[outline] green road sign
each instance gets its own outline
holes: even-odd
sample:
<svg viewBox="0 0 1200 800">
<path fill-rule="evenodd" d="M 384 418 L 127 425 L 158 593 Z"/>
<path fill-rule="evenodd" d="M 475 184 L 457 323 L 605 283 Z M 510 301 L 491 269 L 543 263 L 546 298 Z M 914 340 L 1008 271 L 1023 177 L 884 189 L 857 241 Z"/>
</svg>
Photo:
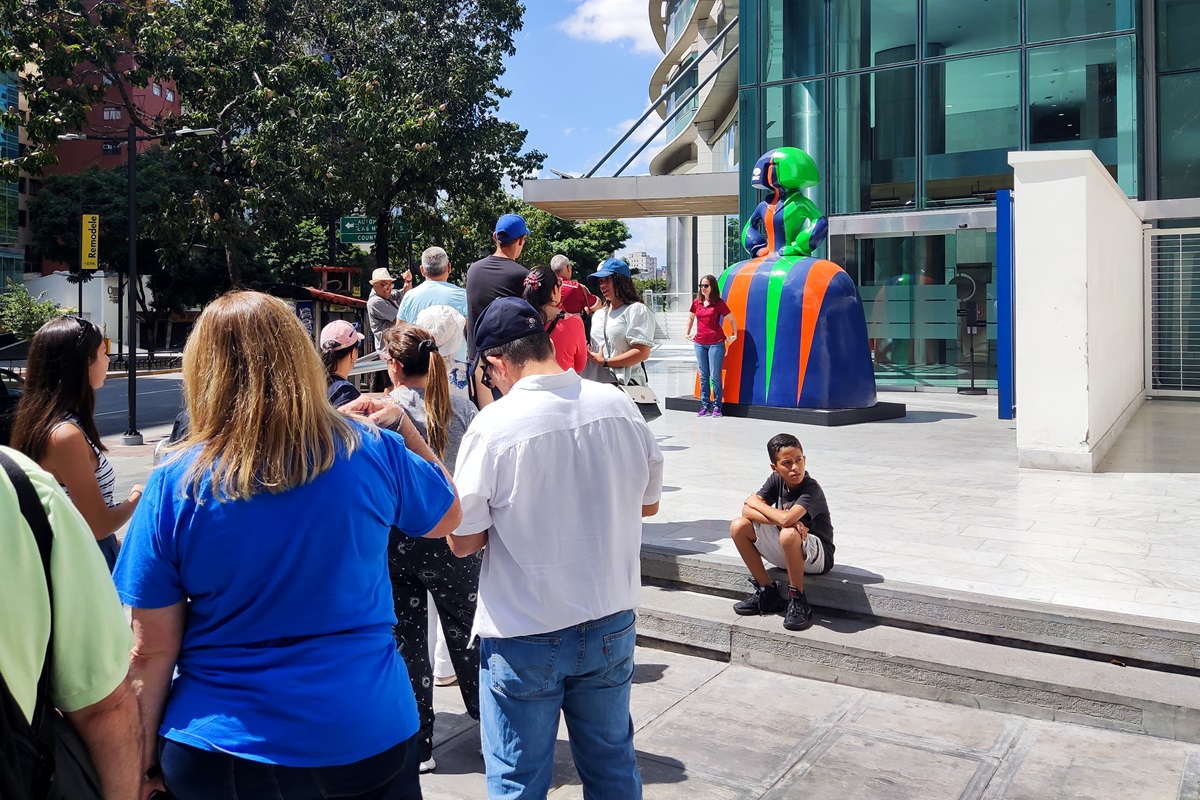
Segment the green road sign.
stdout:
<svg viewBox="0 0 1200 800">
<path fill-rule="evenodd" d="M 397 235 L 401 237 L 407 237 L 409 233 L 409 228 L 407 223 L 403 219 L 396 218 L 393 223 Z"/>
<path fill-rule="evenodd" d="M 376 222 L 375 218 L 349 216 L 340 218 L 340 239 L 343 243 L 366 244 L 374 244 L 376 233 Z"/>
</svg>

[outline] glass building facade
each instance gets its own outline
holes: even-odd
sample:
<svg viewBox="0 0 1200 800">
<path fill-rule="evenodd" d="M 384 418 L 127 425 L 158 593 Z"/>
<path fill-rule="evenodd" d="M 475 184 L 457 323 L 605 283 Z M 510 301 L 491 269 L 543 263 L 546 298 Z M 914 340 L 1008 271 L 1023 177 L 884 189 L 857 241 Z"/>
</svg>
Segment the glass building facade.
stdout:
<svg viewBox="0 0 1200 800">
<path fill-rule="evenodd" d="M 824 182 L 806 193 L 832 217 L 845 216 L 821 253 L 844 266 L 861 288 L 879 383 L 942 386 L 995 385 L 994 314 L 995 232 L 970 212 L 994 206 L 997 191 L 1013 186 L 1007 153 L 1017 150 L 1091 149 L 1130 198 L 1162 200 L 1200 195 L 1200 0 L 743 0 L 740 7 L 739 110 L 742 219 L 751 212 L 762 194 L 750 187 L 748 172 L 760 154 L 783 144 L 805 148 L 819 164 Z M 871 221 L 882 214 L 937 212 L 927 219 L 972 219 L 971 224 L 882 226 Z"/>
<path fill-rule="evenodd" d="M 0 292 L 6 285 L 5 278 L 21 283 L 24 270 L 24 257 L 19 245 L 20 196 L 17 183 L 0 181 Z M 18 133 L 16 129 L 0 127 L 0 159 L 10 159 L 17 157 L 19 145 Z M 6 107 L 16 107 L 19 103 L 16 83 L 11 75 L 0 73 L 0 102 Z"/>
</svg>

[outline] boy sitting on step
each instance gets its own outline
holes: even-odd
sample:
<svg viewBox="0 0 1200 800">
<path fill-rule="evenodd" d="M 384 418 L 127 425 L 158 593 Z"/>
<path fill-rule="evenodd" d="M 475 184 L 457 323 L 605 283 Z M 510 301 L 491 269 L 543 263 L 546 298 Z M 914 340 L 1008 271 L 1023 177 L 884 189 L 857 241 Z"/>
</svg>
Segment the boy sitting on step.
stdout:
<svg viewBox="0 0 1200 800">
<path fill-rule="evenodd" d="M 746 500 L 740 517 L 733 520 L 730 527 L 731 536 L 752 577 L 755 593 L 733 607 L 740 616 L 774 613 L 785 608 L 784 628 L 803 631 L 812 625 L 812 612 L 803 590 L 804 573 L 823 574 L 832 569 L 834 561 L 833 529 L 826 499 L 821 487 L 806 471 L 804 454 L 800 442 L 791 434 L 778 434 L 767 443 L 772 473 L 761 489 Z M 764 558 L 775 566 L 786 569 L 789 581 L 787 600 L 782 596 L 778 587 L 770 578 L 763 562 Z"/>
</svg>

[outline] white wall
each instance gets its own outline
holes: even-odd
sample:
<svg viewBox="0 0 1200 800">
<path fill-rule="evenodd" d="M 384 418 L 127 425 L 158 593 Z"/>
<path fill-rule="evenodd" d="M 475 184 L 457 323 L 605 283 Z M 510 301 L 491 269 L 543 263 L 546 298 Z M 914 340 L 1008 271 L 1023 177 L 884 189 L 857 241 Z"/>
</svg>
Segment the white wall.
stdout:
<svg viewBox="0 0 1200 800">
<path fill-rule="evenodd" d="M 1144 399 L 1143 227 L 1139 214 L 1100 162 L 1089 150 L 1010 153 L 1009 162 L 1014 168 L 1016 363 L 1017 442 L 1020 467 L 1094 471 Z"/>
<path fill-rule="evenodd" d="M 113 341 L 112 352 L 116 352 L 116 341 L 118 337 L 118 324 L 125 332 L 127 310 L 121 305 L 122 316 L 118 317 L 119 308 L 115 300 L 119 282 L 117 274 L 97 272 L 94 278 L 82 285 L 83 293 L 82 316 L 100 326 L 105 335 Z M 25 289 L 35 297 L 44 292 L 47 298 L 67 308 L 79 308 L 79 286 L 68 281 L 66 272 L 57 272 L 47 276 L 26 276 Z"/>
</svg>

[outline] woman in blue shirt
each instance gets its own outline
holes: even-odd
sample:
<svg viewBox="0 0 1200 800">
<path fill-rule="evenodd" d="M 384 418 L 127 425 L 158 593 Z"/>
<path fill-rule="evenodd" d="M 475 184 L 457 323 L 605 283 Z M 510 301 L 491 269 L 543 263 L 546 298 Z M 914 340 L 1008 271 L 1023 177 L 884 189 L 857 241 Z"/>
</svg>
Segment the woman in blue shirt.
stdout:
<svg viewBox="0 0 1200 800">
<path fill-rule="evenodd" d="M 418 798 L 417 710 L 406 670 L 391 634 L 395 623 L 387 565 L 388 534 L 393 525 L 408 536 L 444 537 L 462 516 L 450 478 L 407 418 L 399 436 L 338 414 L 325 398 L 325 371 L 299 320 L 282 301 L 256 292 L 234 292 L 211 303 L 201 315 L 183 353 L 184 395 L 192 418 L 189 432 L 152 476 L 127 534 L 115 576 L 122 601 L 133 607 L 134 647 L 131 672 L 140 688 L 148 776 L 161 776 L 176 799 L 345 797 L 378 800 Z"/>
</svg>

